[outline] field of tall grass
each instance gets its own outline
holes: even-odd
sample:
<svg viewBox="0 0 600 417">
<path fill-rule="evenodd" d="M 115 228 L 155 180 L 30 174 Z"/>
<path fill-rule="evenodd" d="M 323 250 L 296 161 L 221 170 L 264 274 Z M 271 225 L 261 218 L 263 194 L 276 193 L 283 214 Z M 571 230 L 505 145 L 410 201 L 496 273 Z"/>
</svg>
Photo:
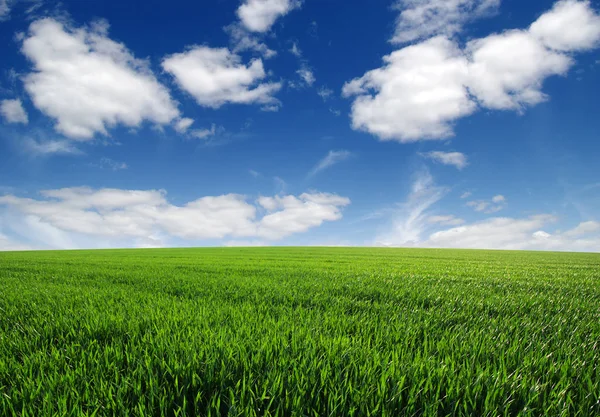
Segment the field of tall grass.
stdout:
<svg viewBox="0 0 600 417">
<path fill-rule="evenodd" d="M 440 250 L 342 248 L 216 248 L 202 249 L 121 250 L 0 253 L 0 416 L 540 416 L 600 416 L 600 254 Z"/>
</svg>

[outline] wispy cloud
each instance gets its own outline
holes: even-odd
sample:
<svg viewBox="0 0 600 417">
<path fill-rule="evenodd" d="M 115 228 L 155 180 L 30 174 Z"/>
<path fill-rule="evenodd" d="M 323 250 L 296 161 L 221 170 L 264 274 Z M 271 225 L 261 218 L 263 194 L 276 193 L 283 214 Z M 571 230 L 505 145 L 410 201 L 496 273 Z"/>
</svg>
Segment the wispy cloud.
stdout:
<svg viewBox="0 0 600 417">
<path fill-rule="evenodd" d="M 433 178 L 427 169 L 423 169 L 422 171 L 418 172 L 412 186 L 411 191 L 404 203 L 399 204 L 398 208 L 392 216 L 391 227 L 385 232 L 376 237 L 375 245 L 392 246 L 410 246 L 417 245 L 422 239 L 424 233 L 431 224 L 430 219 L 429 209 L 442 198 L 447 192 L 447 188 L 436 185 Z"/>
<path fill-rule="evenodd" d="M 70 141 L 66 140 L 52 140 L 38 141 L 30 137 L 28 137 L 23 140 L 24 149 L 31 154 L 41 156 L 55 154 L 61 154 L 80 155 L 84 153 Z"/>
<path fill-rule="evenodd" d="M 90 164 L 93 166 L 103 169 L 108 169 L 114 171 L 116 171 L 128 169 L 128 165 L 124 162 L 122 162 L 116 161 L 110 158 L 104 157 L 100 159 L 100 161 L 96 164 Z"/>
<path fill-rule="evenodd" d="M 317 89 L 317 93 L 321 98 L 324 102 L 330 99 L 334 92 L 330 89 L 324 86 L 322 86 Z"/>
<path fill-rule="evenodd" d="M 0 113 L 4 119 L 8 123 L 15 123 L 28 124 L 28 116 L 22 105 L 21 100 L 17 99 L 9 100 L 7 99 L 0 102 Z"/>
<path fill-rule="evenodd" d="M 502 195 L 495 195 L 489 200 L 474 200 L 467 202 L 466 206 L 473 208 L 477 212 L 483 212 L 487 214 L 495 213 L 502 210 L 507 206 L 507 202 L 506 198 Z"/>
<path fill-rule="evenodd" d="M 464 220 L 453 215 L 436 215 L 427 217 L 427 223 L 434 224 L 450 226 L 457 226 L 466 222 Z"/>
<path fill-rule="evenodd" d="M 432 152 L 423 153 L 419 154 L 424 157 L 445 165 L 453 166 L 460 170 L 464 169 L 468 165 L 468 161 L 467 157 L 463 153 L 457 152 L 430 151 Z"/>
<path fill-rule="evenodd" d="M 345 150 L 330 150 L 328 154 L 324 158 L 320 160 L 314 168 L 308 173 L 308 177 L 312 177 L 336 164 L 345 160 L 352 156 L 352 152 Z"/>
</svg>

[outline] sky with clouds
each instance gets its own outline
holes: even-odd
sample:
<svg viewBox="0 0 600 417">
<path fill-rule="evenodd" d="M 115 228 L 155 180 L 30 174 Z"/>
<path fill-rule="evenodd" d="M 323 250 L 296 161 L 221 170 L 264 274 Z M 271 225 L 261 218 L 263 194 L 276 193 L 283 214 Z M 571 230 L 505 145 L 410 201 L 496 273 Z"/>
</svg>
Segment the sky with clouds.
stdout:
<svg viewBox="0 0 600 417">
<path fill-rule="evenodd" d="M 119 1 L 0 0 L 0 41 L 3 46 L 0 67 L 0 250 L 185 246 L 334 245 L 600 251 L 600 126 L 598 98 L 600 91 L 600 1 L 575 0 L 384 0 L 371 2 L 340 0 L 291 0 Z"/>
</svg>

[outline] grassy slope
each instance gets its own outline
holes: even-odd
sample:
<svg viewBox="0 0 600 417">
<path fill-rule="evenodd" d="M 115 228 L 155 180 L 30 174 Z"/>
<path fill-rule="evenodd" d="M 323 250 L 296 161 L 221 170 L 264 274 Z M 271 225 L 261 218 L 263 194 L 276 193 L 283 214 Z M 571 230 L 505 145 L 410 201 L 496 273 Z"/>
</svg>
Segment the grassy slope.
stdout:
<svg viewBox="0 0 600 417">
<path fill-rule="evenodd" d="M 0 415 L 153 415 L 311 415 L 440 415 L 600 415 L 600 254 L 340 248 L 220 248 L 216 249 L 186 249 L 0 253 Z"/>
</svg>

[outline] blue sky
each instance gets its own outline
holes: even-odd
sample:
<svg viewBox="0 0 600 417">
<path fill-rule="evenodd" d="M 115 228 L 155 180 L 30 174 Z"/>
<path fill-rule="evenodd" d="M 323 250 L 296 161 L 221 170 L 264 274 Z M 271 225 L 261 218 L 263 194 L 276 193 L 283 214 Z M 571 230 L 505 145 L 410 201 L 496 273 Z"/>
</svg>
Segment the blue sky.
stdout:
<svg viewBox="0 0 600 417">
<path fill-rule="evenodd" d="M 0 0 L 0 41 L 3 46 L 0 69 L 0 250 L 67 248 L 242 245 L 355 245 L 600 251 L 600 192 L 598 95 L 600 91 L 600 3 L 574 0 L 523 2 L 512 0 L 391 0 L 370 2 L 331 0 L 258 0 L 53 2 L 46 0 Z"/>
</svg>

